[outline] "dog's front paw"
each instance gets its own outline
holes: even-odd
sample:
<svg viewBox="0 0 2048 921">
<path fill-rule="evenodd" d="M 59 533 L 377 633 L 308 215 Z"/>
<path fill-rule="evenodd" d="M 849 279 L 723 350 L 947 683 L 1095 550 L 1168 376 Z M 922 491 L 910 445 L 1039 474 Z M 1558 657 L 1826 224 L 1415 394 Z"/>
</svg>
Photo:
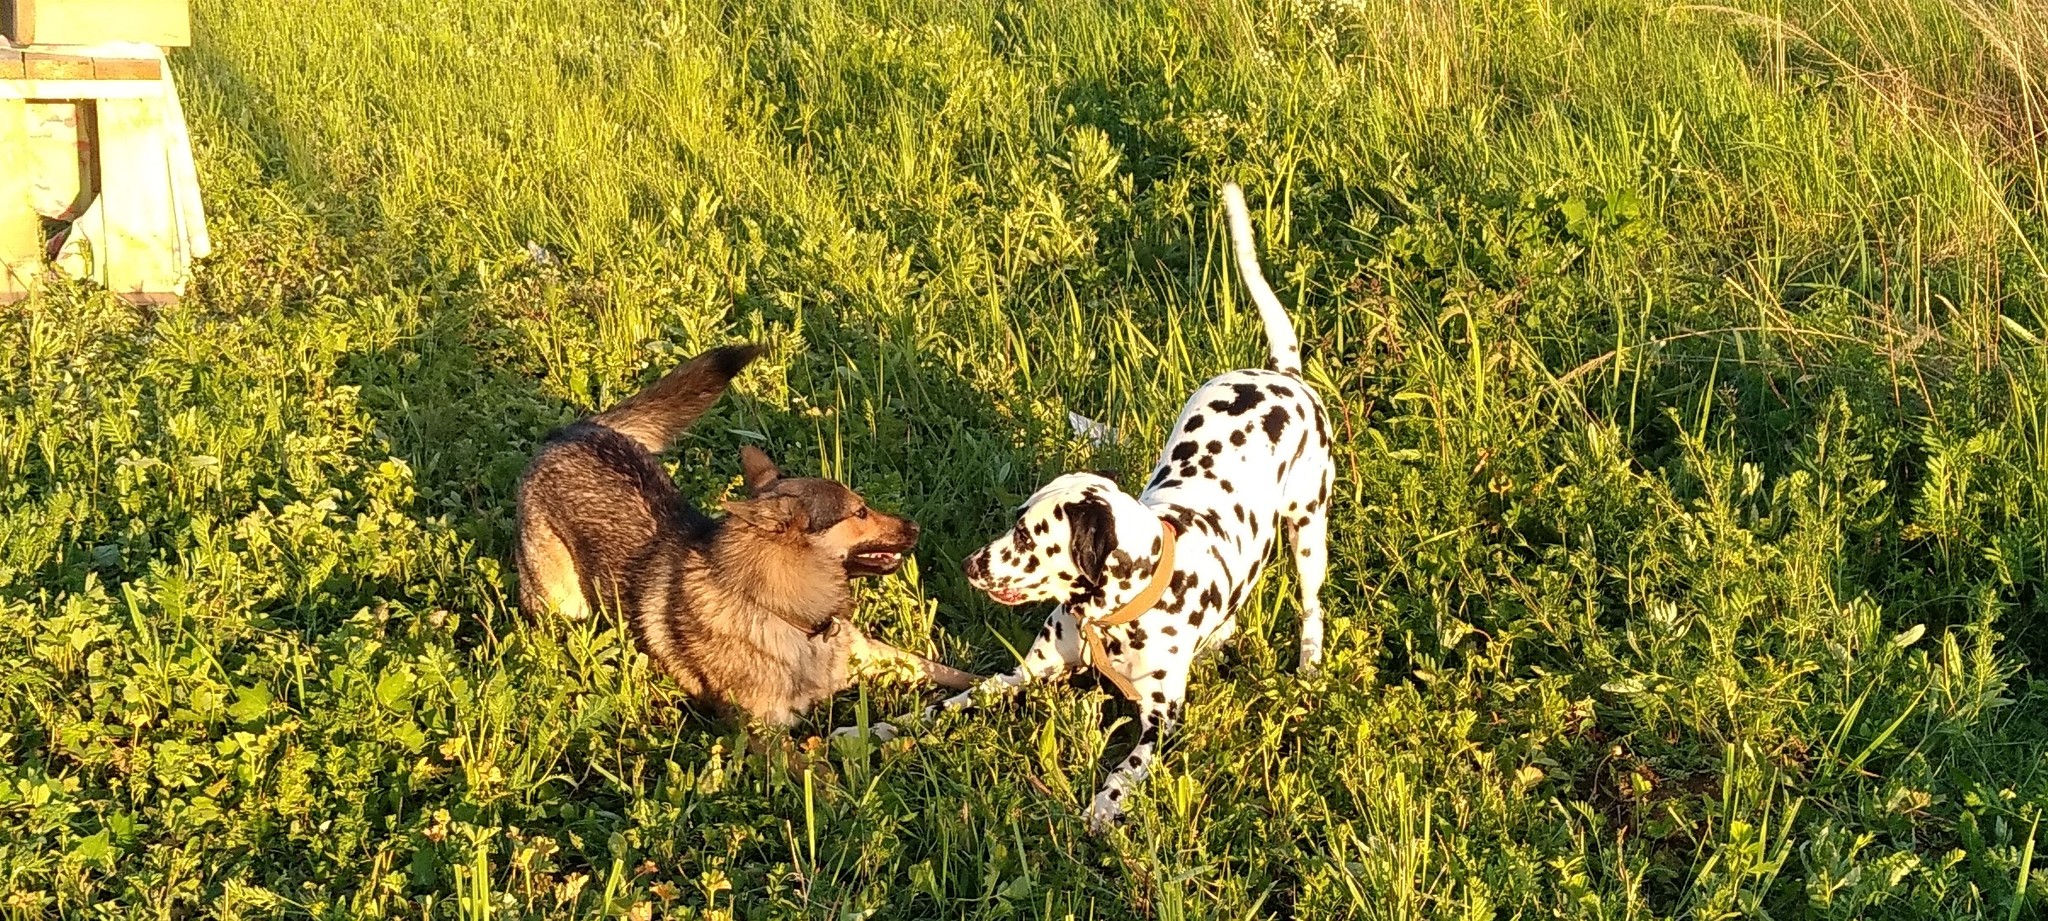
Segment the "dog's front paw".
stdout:
<svg viewBox="0 0 2048 921">
<path fill-rule="evenodd" d="M 1098 793 L 1088 811 L 1088 826 L 1091 834 L 1099 835 L 1107 833 L 1119 823 L 1123 816 L 1122 800 L 1124 793 L 1121 789 L 1109 788 Z"/>
<path fill-rule="evenodd" d="M 885 722 L 874 722 L 869 725 L 867 736 L 876 742 L 887 742 L 897 737 L 900 733 L 892 724 Z M 863 735 L 859 726 L 847 726 L 835 729 L 831 734 L 831 739 L 858 737 Z"/>
<path fill-rule="evenodd" d="M 1301 645 L 1298 672 L 1303 678 L 1312 678 L 1320 673 L 1324 656 L 1322 647 L 1319 642 L 1305 642 Z"/>
</svg>

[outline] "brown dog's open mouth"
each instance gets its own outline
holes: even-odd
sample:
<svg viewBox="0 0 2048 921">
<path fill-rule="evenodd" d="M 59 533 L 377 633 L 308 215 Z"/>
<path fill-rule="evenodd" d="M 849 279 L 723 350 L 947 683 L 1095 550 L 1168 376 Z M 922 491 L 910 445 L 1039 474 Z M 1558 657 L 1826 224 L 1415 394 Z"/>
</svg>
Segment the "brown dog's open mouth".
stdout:
<svg viewBox="0 0 2048 921">
<path fill-rule="evenodd" d="M 892 573 L 899 569 L 909 548 L 879 547 L 866 547 L 849 554 L 845 562 L 845 567 L 851 575 L 884 575 Z"/>
</svg>

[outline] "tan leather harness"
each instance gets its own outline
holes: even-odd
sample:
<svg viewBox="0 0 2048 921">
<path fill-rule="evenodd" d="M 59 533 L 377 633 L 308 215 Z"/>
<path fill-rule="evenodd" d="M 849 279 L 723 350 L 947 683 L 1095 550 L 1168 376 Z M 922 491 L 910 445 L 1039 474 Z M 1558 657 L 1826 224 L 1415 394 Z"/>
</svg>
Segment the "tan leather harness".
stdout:
<svg viewBox="0 0 2048 921">
<path fill-rule="evenodd" d="M 1173 572 L 1177 532 L 1172 522 L 1162 519 L 1162 544 L 1158 564 L 1146 586 L 1131 600 L 1106 617 L 1081 623 L 1080 628 L 1087 645 L 1090 664 L 1111 681 L 1125 697 L 1137 702 L 1138 696 L 1131 680 L 1111 663 L 1104 645 L 1104 629 L 1129 623 L 1152 609 L 1163 596 Z"/>
</svg>

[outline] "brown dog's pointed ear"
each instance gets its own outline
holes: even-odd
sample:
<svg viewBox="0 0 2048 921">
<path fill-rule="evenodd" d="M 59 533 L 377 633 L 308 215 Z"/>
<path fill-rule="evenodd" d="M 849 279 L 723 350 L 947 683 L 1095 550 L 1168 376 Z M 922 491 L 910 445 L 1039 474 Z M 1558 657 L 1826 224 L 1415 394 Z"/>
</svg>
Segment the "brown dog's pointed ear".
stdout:
<svg viewBox="0 0 2048 921">
<path fill-rule="evenodd" d="M 782 476 L 781 472 L 765 453 L 752 445 L 744 445 L 740 450 L 742 469 L 746 485 L 751 495 L 758 496 Z"/>
<path fill-rule="evenodd" d="M 725 502 L 724 508 L 728 515 L 749 527 L 768 532 L 780 532 L 804 528 L 809 523 L 802 502 L 790 497 L 767 498 Z"/>
</svg>

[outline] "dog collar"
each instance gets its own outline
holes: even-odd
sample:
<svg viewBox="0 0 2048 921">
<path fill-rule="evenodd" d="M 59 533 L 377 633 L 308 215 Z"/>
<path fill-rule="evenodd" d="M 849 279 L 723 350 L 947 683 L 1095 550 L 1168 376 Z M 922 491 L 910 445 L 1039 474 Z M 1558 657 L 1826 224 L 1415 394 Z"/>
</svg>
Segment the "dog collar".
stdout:
<svg viewBox="0 0 2048 921">
<path fill-rule="evenodd" d="M 1169 520 L 1161 519 L 1161 548 L 1157 565 L 1149 581 L 1139 594 L 1106 617 L 1081 623 L 1082 633 L 1087 642 L 1091 664 L 1114 684 L 1127 698 L 1137 701 L 1137 694 L 1131 680 L 1112 664 L 1105 649 L 1104 628 L 1127 624 L 1153 608 L 1163 596 L 1173 573 L 1177 530 Z"/>
</svg>

